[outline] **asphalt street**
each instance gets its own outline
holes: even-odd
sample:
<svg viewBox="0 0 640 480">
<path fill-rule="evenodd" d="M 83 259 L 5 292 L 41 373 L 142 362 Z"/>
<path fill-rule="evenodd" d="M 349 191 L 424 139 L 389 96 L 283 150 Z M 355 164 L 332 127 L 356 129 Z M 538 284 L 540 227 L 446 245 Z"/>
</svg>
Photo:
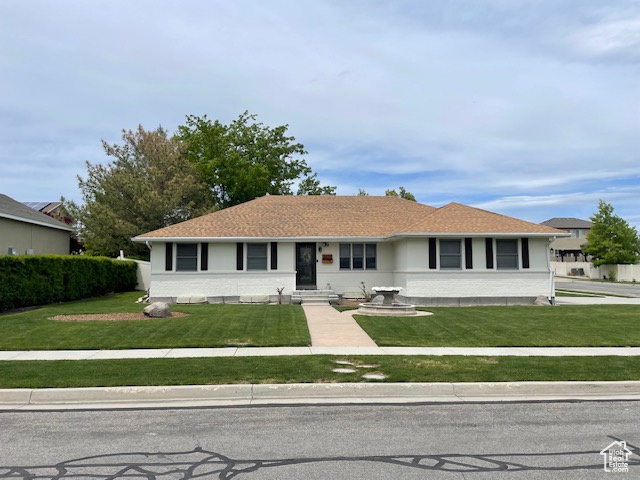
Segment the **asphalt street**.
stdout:
<svg viewBox="0 0 640 480">
<path fill-rule="evenodd" d="M 556 279 L 556 288 L 561 289 L 572 290 L 584 292 L 594 292 L 606 294 L 623 295 L 636 297 L 640 297 L 640 284 L 611 283 L 607 282 L 584 281 L 576 280 Z"/>
<path fill-rule="evenodd" d="M 190 479 L 425 479 L 582 479 L 611 478 L 612 474 L 604 472 L 600 451 L 616 440 L 624 440 L 634 452 L 630 459 L 629 472 L 613 475 L 619 479 L 640 477 L 640 402 L 560 402 L 556 403 L 300 406 L 100 411 L 31 412 L 0 412 L 0 479 L 65 478 Z"/>
</svg>

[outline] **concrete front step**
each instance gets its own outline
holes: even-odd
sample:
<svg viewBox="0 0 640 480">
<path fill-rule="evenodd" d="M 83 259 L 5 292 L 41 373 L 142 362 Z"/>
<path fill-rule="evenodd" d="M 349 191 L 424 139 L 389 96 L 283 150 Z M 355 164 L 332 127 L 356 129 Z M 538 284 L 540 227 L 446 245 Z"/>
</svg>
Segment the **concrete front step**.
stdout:
<svg viewBox="0 0 640 480">
<path fill-rule="evenodd" d="M 322 305 L 329 306 L 330 304 L 329 299 L 326 297 L 303 297 L 301 300 L 301 304 L 306 305 Z"/>
<path fill-rule="evenodd" d="M 294 290 L 292 294 L 292 303 L 296 304 L 315 305 L 328 305 L 332 303 L 338 303 L 339 297 L 333 290 Z"/>
</svg>

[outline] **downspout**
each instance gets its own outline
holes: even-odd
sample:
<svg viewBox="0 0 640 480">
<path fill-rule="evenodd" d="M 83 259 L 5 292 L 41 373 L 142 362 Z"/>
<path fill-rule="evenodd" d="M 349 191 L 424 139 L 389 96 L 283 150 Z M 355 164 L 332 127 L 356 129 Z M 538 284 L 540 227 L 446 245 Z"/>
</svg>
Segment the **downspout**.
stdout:
<svg viewBox="0 0 640 480">
<path fill-rule="evenodd" d="M 550 288 L 549 295 L 550 304 L 555 305 L 555 271 L 551 269 L 550 260 L 550 247 L 548 246 L 546 250 L 547 263 L 549 271 L 550 278 L 549 279 L 549 286 Z M 557 238 L 555 236 L 549 239 L 549 246 L 553 241 Z"/>
</svg>

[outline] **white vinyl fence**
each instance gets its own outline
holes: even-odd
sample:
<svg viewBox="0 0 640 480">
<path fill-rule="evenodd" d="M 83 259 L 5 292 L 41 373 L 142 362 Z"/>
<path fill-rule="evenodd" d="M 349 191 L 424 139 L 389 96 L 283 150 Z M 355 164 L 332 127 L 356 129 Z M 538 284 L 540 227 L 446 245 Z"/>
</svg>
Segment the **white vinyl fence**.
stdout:
<svg viewBox="0 0 640 480">
<path fill-rule="evenodd" d="M 595 268 L 590 262 L 551 262 L 551 267 L 555 272 L 555 276 L 571 276 L 595 279 L 610 279 L 614 274 L 616 281 L 640 281 L 640 264 L 630 265 L 603 265 Z"/>
</svg>

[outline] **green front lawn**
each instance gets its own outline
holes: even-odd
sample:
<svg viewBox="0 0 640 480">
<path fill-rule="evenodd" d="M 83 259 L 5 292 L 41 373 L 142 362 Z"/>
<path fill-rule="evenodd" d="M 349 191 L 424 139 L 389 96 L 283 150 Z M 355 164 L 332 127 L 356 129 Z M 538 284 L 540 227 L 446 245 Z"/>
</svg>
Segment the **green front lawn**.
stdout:
<svg viewBox="0 0 640 480">
<path fill-rule="evenodd" d="M 640 306 L 630 305 L 602 305 L 572 306 L 565 305 L 554 307 L 517 306 L 505 307 L 446 307 L 420 308 L 432 312 L 433 316 L 413 317 L 377 317 L 354 315 L 360 325 L 379 346 L 445 346 L 468 347 L 526 346 L 640 346 Z"/>
<path fill-rule="evenodd" d="M 288 357 L 254 357 L 114 360 L 62 361 L 0 361 L 0 388 L 36 388 L 147 385 L 189 385 L 267 383 L 365 382 L 361 374 L 371 371 L 386 374 L 386 382 L 492 382 L 515 381 L 603 381 L 640 380 L 640 357 L 495 357 L 435 356 L 313 356 Z M 358 368 L 356 373 L 335 373 L 331 369 L 345 366 L 334 363 L 336 359 L 349 360 L 357 364 L 374 364 L 375 368 L 368 369 Z"/>
<path fill-rule="evenodd" d="M 64 322 L 48 320 L 51 316 L 92 313 L 142 312 L 144 305 L 134 303 L 141 292 L 132 292 L 100 298 L 52 305 L 21 313 L 0 315 L 0 350 L 114 349 L 246 346 L 305 346 L 311 344 L 303 309 L 297 305 L 173 305 L 171 311 L 189 313 L 188 317 L 134 321 L 98 321 Z"/>
</svg>

